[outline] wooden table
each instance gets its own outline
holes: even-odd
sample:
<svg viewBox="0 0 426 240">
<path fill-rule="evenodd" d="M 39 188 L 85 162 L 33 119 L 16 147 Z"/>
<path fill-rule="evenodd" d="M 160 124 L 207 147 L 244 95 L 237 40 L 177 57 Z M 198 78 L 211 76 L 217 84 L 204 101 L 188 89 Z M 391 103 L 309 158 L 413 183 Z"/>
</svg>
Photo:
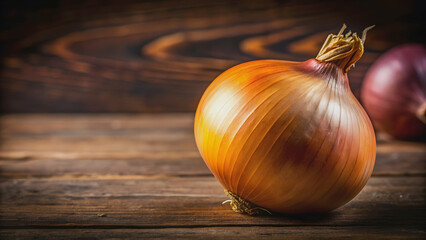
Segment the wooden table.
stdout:
<svg viewBox="0 0 426 240">
<path fill-rule="evenodd" d="M 117 115 L 85 115 L 81 114 L 59 115 L 5 115 L 0 118 L 0 179 L 0 213 L 0 239 L 29 238 L 71 238 L 82 239 L 105 238 L 173 238 L 270 239 L 304 239 L 311 238 L 338 239 L 418 239 L 426 237 L 424 227 L 426 223 L 425 196 L 426 144 L 419 142 L 386 141 L 379 139 L 375 170 L 367 185 L 353 201 L 335 211 L 321 215 L 297 216 L 270 216 L 252 217 L 233 212 L 229 205 L 220 204 L 227 199 L 222 188 L 206 167 L 195 146 L 193 135 L 193 114 Z"/>
</svg>

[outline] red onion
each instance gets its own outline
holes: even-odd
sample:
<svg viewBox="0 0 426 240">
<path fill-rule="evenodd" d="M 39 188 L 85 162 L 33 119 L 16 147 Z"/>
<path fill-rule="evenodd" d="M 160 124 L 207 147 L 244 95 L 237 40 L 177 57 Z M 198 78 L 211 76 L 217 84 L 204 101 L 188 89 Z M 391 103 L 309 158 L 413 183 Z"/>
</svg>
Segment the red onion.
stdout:
<svg viewBox="0 0 426 240">
<path fill-rule="evenodd" d="M 361 92 L 361 98 L 366 110 L 370 117 L 376 129 L 387 133 L 397 138 L 411 138 L 424 137 L 426 134 L 426 47 L 419 44 L 406 44 L 394 48 L 384 54 L 375 62 L 366 75 Z"/>
</svg>

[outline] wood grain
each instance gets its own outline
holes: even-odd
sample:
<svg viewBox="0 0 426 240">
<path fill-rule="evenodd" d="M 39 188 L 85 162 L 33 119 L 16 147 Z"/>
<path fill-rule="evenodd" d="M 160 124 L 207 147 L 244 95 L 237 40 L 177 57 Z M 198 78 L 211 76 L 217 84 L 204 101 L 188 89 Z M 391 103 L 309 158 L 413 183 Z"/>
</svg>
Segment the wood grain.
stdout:
<svg viewBox="0 0 426 240">
<path fill-rule="evenodd" d="M 114 114 L 93 115 L 88 114 L 56 115 L 7 115 L 0 117 L 0 176 L 10 178 L 28 178 L 72 176 L 81 177 L 98 177 L 116 175 L 207 175 L 211 174 L 202 160 L 195 145 L 193 131 L 193 114 L 120 115 Z M 421 142 L 385 141 L 379 139 L 374 175 L 426 175 L 426 144 Z"/>
<path fill-rule="evenodd" d="M 0 177 L 5 178 L 42 178 L 46 177 L 65 178 L 77 177 L 82 178 L 108 178 L 113 177 L 134 178 L 142 176 L 212 176 L 211 173 L 199 156 L 193 157 L 177 153 L 167 154 L 152 154 L 151 156 L 146 154 L 135 154 L 131 156 L 124 154 L 106 154 L 91 156 L 51 153 L 49 154 L 37 155 L 27 154 L 25 158 L 21 158 L 3 157 L 0 161 Z M 373 176 L 426 176 L 426 164 L 424 160 L 426 153 L 417 154 L 411 153 L 396 152 L 388 154 L 379 153 L 376 159 L 376 163 Z M 5 153 L 0 152 L 0 156 Z"/>
<path fill-rule="evenodd" d="M 13 230 L 0 230 L 0 235 L 5 239 L 33 239 L 35 235 L 40 238 L 49 239 L 99 239 L 103 238 L 120 239 L 132 239 L 136 238 L 159 239 L 228 239 L 232 238 L 249 239 L 286 239 L 293 240 L 316 239 L 377 239 L 388 240 L 390 235 L 395 239 L 421 239 L 426 232 L 414 230 L 410 228 L 402 229 L 389 229 L 385 227 L 357 227 L 355 232 L 353 227 L 329 227 L 325 229 L 321 227 L 267 227 L 251 226 L 251 227 L 221 227 L 177 228 L 155 229 L 107 229 L 82 229 L 71 227 L 71 229 L 19 229 L 19 231 Z M 76 231 L 82 233 L 77 238 L 75 234 Z"/>
<path fill-rule="evenodd" d="M 122 179 L 59 179 L 55 178 L 39 179 L 19 179 L 3 180 L 1 184 L 1 206 L 0 224 L 4 227 L 22 226 L 43 227 L 62 227 L 67 225 L 93 227 L 97 225 L 113 227 L 117 225 L 122 228 L 126 226 L 152 228 L 160 227 L 223 226 L 256 226 L 260 225 L 273 226 L 309 226 L 313 225 L 322 226 L 342 226 L 352 225 L 359 226 L 384 225 L 402 228 L 406 226 L 422 230 L 425 219 L 425 177 L 409 177 L 391 178 L 387 177 L 373 178 L 358 196 L 348 204 L 328 214 L 307 216 L 288 216 L 282 215 L 259 217 L 251 217 L 233 212 L 229 205 L 221 205 L 223 201 L 227 199 L 220 184 L 212 177 L 158 177 L 160 178 Z M 99 218 L 99 214 L 107 216 Z"/>
<path fill-rule="evenodd" d="M 353 30 L 360 32 L 364 27 L 374 24 L 378 27 L 368 35 L 365 56 L 349 74 L 352 88 L 357 96 L 361 82 L 366 71 L 379 54 L 395 45 L 407 42 L 425 42 L 425 24 L 420 1 L 408 0 L 394 0 L 386 3 L 385 9 L 381 1 L 360 1 L 343 3 L 339 1 L 275 1 L 271 0 L 231 1 L 220 0 L 216 1 L 122 1 L 92 2 L 80 1 L 49 1 L 41 3 L 30 1 L 9 1 L 2 1 L 2 23 L 0 33 L 2 52 L 2 63 L 0 87 L 0 112 L 137 112 L 194 111 L 203 91 L 218 74 L 231 66 L 249 60 L 272 58 L 294 60 L 304 60 L 314 57 L 328 33 L 336 32 L 344 22 Z"/>
<path fill-rule="evenodd" d="M 195 147 L 192 127 L 194 114 L 175 114 L 150 115 L 108 114 L 99 115 L 89 114 L 36 114 L 4 115 L 0 117 L 0 215 L 0 239 L 63 238 L 67 239 L 120 238 L 170 238 L 196 239 L 202 237 L 208 239 L 218 238 L 277 239 L 304 239 L 308 238 L 327 239 L 420 239 L 425 235 L 426 211 L 426 169 L 424 161 L 426 154 L 426 142 L 408 142 L 379 139 L 375 171 L 367 185 L 355 199 L 341 208 L 326 214 L 297 216 L 281 215 L 252 217 L 235 213 L 223 201 L 227 199 L 223 189 L 204 164 Z"/>
</svg>

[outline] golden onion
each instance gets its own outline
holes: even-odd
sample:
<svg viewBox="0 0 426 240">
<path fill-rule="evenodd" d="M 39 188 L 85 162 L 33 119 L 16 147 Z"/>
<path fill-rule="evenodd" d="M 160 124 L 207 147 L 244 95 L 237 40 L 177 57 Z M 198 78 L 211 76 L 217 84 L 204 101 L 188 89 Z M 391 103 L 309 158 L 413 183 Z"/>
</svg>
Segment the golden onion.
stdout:
<svg viewBox="0 0 426 240">
<path fill-rule="evenodd" d="M 235 66 L 219 75 L 207 89 L 201 99 L 196 112 L 194 127 L 197 146 L 206 164 L 225 189 L 234 211 L 251 214 L 256 214 L 263 210 L 289 214 L 314 213 L 329 211 L 345 204 L 358 194 L 371 176 L 374 164 L 376 144 L 373 128 L 367 115 L 349 88 L 347 71 L 363 55 L 366 29 L 361 40 L 354 32 L 343 35 L 345 25 L 337 35 L 330 34 L 316 58 L 301 62 L 293 62 L 278 60 L 261 60 L 248 62 Z"/>
</svg>

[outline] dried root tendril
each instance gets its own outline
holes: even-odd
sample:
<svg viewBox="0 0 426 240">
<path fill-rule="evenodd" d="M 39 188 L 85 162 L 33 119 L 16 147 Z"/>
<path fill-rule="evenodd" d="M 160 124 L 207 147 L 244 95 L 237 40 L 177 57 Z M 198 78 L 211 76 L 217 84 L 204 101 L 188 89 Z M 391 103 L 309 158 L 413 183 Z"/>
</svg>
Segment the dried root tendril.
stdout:
<svg viewBox="0 0 426 240">
<path fill-rule="evenodd" d="M 245 200 L 233 193 L 227 190 L 224 190 L 225 194 L 231 199 L 223 202 L 222 204 L 228 203 L 229 202 L 233 210 L 234 211 L 240 213 L 251 215 L 251 216 L 256 215 L 262 215 L 266 213 L 272 215 L 272 213 L 266 209 L 264 208 L 259 207 L 254 204 L 250 203 L 250 202 Z"/>
<path fill-rule="evenodd" d="M 316 59 L 320 61 L 333 62 L 342 68 L 346 72 L 360 59 L 364 52 L 364 44 L 366 37 L 367 31 L 374 27 L 374 25 L 367 28 L 363 30 L 362 36 L 360 39 L 357 34 L 350 31 L 345 34 L 346 25 L 344 24 L 341 29 L 337 35 L 331 34 L 327 38 L 317 56 Z"/>
</svg>

